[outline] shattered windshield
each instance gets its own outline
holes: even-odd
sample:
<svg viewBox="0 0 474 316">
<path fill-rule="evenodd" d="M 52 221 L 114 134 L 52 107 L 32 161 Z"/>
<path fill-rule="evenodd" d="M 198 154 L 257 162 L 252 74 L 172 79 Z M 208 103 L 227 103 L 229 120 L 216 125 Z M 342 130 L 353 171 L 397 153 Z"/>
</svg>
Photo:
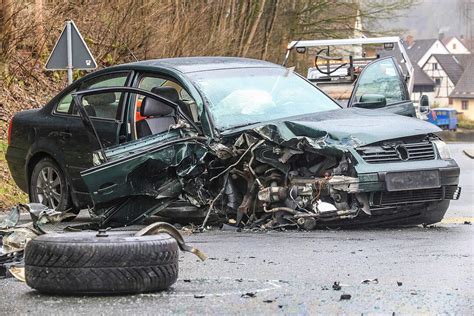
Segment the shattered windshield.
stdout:
<svg viewBox="0 0 474 316">
<path fill-rule="evenodd" d="M 281 119 L 287 117 L 302 115 L 340 108 L 337 104 L 311 84 L 289 70 L 281 68 L 242 68 L 238 69 L 227 69 L 197 72 L 189 75 L 209 100 L 209 109 L 214 119 L 216 127 L 221 130 L 229 129 L 261 122 Z"/>
</svg>

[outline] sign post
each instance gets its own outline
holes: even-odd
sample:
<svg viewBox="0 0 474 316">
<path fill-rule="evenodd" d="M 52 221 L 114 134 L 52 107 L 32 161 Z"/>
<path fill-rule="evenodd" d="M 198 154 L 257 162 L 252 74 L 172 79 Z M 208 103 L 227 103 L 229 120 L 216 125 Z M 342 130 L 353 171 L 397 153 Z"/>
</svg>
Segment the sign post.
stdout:
<svg viewBox="0 0 474 316">
<path fill-rule="evenodd" d="M 71 20 L 65 22 L 65 26 L 52 51 L 46 63 L 45 69 L 53 71 L 58 70 L 67 70 L 68 84 L 72 84 L 73 80 L 73 70 L 91 70 L 97 68 L 97 64 L 79 31 L 73 21 Z"/>
</svg>

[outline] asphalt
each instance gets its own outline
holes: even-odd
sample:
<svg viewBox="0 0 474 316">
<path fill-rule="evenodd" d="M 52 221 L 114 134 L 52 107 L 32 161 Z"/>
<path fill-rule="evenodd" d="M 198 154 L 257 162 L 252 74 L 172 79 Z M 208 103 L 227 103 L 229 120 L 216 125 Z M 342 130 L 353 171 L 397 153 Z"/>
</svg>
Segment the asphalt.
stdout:
<svg viewBox="0 0 474 316">
<path fill-rule="evenodd" d="M 474 148 L 474 144 L 450 144 L 451 153 L 461 166 L 461 185 L 463 189 L 461 199 L 452 203 L 443 222 L 433 227 L 417 227 L 406 229 L 356 230 L 321 230 L 310 232 L 270 232 L 262 233 L 214 231 L 184 236 L 187 242 L 199 248 L 210 257 L 207 261 L 201 262 L 190 253 L 181 254 L 179 281 L 166 292 L 126 296 L 68 297 L 43 295 L 31 289 L 25 284 L 13 279 L 0 280 L 0 314 L 147 314 L 161 315 L 178 314 L 303 314 L 472 314 L 474 303 L 474 252 L 473 225 L 464 222 L 474 222 L 473 202 L 474 192 L 474 160 L 462 153 L 465 148 Z M 337 291 L 332 288 L 333 282 L 340 282 L 341 289 Z M 378 282 L 361 283 L 363 280 L 376 278 Z M 349 300 L 341 300 L 342 294 L 351 295 Z"/>
</svg>

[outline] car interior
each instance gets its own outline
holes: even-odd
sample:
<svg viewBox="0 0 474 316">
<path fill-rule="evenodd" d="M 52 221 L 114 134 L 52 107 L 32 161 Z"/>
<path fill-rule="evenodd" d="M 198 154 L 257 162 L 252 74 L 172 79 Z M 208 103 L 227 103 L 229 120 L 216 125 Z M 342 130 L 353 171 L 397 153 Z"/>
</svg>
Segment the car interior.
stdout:
<svg viewBox="0 0 474 316">
<path fill-rule="evenodd" d="M 171 125 L 176 124 L 176 113 L 172 108 L 163 103 L 148 97 L 138 96 L 135 103 L 134 120 L 134 129 L 133 133 L 137 139 L 167 131 Z M 177 104 L 184 113 L 195 122 L 199 122 L 199 112 L 196 103 L 190 96 L 187 91 L 174 81 L 169 80 L 158 77 L 147 77 L 140 79 L 139 88 L 145 89 Z"/>
<path fill-rule="evenodd" d="M 118 93 L 118 98 L 115 93 L 100 93 L 102 94 L 90 95 L 84 97 L 84 107 L 88 114 L 92 117 L 111 119 L 115 119 L 116 117 L 119 104 L 120 97 L 120 93 Z"/>
</svg>

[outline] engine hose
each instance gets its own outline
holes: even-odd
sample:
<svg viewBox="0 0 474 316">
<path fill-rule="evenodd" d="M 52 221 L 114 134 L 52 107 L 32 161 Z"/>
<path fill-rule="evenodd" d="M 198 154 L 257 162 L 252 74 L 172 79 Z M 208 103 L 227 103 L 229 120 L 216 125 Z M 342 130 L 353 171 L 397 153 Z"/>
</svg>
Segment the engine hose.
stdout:
<svg viewBox="0 0 474 316">
<path fill-rule="evenodd" d="M 265 204 L 264 207 L 264 211 L 267 213 L 272 213 L 280 211 L 282 211 L 290 213 L 295 215 L 298 213 L 295 210 L 288 207 L 277 207 L 269 209 L 268 210 Z"/>
</svg>

